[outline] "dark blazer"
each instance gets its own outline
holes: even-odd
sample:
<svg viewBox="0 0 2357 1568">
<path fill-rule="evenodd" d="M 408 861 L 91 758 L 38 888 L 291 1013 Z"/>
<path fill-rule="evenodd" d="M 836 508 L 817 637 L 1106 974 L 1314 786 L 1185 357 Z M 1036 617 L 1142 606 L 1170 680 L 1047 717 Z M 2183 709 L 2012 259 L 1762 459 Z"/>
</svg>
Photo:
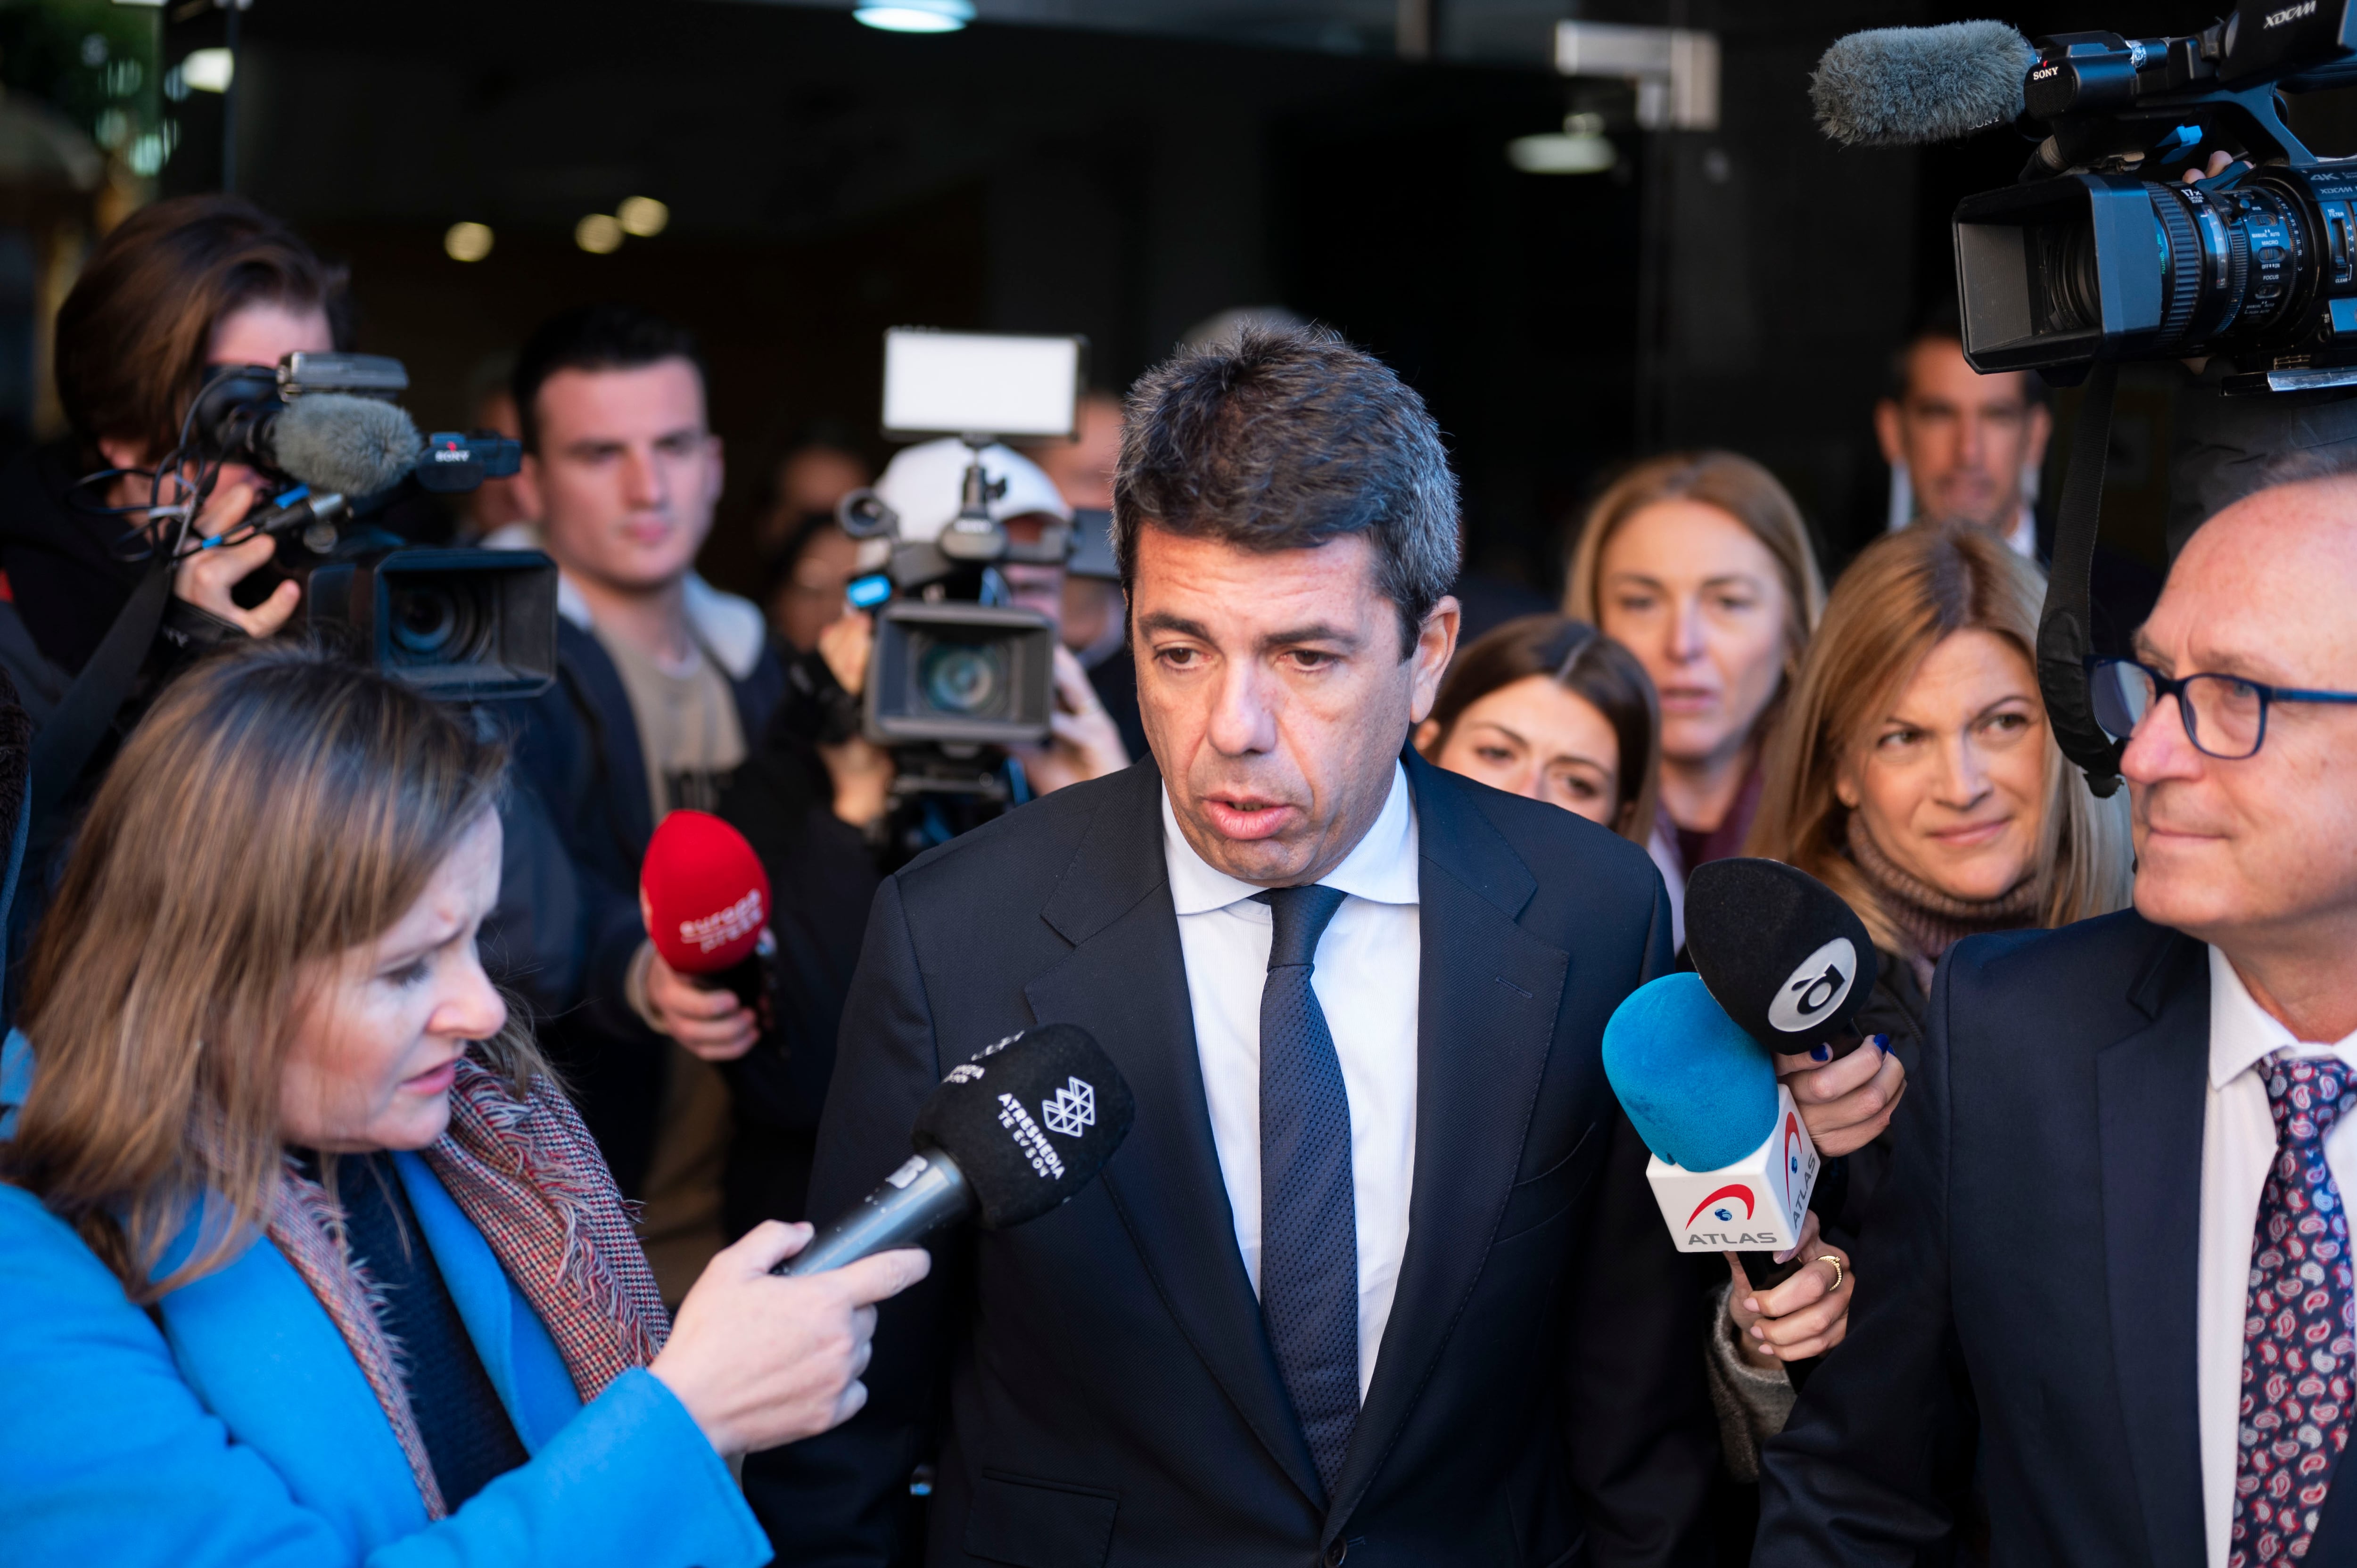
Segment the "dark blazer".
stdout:
<svg viewBox="0 0 2357 1568">
<path fill-rule="evenodd" d="M 1031 1225 L 943 1241 L 931 1280 L 882 1309 L 866 1410 L 835 1433 L 748 1460 L 746 1488 L 787 1563 L 883 1564 L 906 1549 L 894 1503 L 917 1463 L 936 1462 L 927 1561 L 1081 1568 L 1100 1564 L 1365 1565 L 1649 1563 L 1693 1560 L 1716 1445 L 1699 1352 L 1704 1319 L 1641 1176 L 1645 1156 L 1600 1069 L 1601 1026 L 1631 988 L 1668 966 L 1668 911 L 1659 879 L 1640 850 L 1570 815 L 1437 771 L 1410 754 L 1422 862 L 1417 1138 L 1409 1242 L 1375 1374 L 1335 1499 L 1329 1504 L 1286 1399 L 1237 1247 L 1209 1121 L 1165 856 L 1155 765 L 1051 794 L 922 857 L 883 884 L 869 926 L 820 1140 L 813 1212 L 846 1208 L 905 1157 L 917 1108 L 949 1067 L 1008 1032 L 1045 1020 L 1084 1026 L 1111 1053 L 1135 1095 L 1135 1123 L 1095 1185 Z"/>
<path fill-rule="evenodd" d="M 577 889 L 579 981 L 569 992 L 532 997 L 544 1016 L 542 1030 L 576 1090 L 583 1113 L 624 1194 L 635 1196 L 652 1152 L 668 1047 L 630 1008 L 621 990 L 630 958 L 645 934 L 636 895 L 640 865 L 654 826 L 639 733 L 620 674 L 592 632 L 559 618 L 557 682 L 528 701 L 500 705 L 512 727 L 516 774 L 541 801 L 572 866 Z M 759 738 L 783 689 L 782 666 L 766 648 L 746 678 L 730 682 L 748 743 Z"/>
<path fill-rule="evenodd" d="M 1971 938 L 1952 950 L 1932 986 L 1921 1065 L 1896 1117 L 1893 1168 L 1859 1240 L 1856 1315 L 1846 1342 L 1814 1373 L 1787 1427 L 1765 1453 L 1757 1565 L 1909 1563 L 1948 1534 L 1955 1477 L 1937 1475 L 1938 1437 L 1968 1404 L 1978 1409 L 1994 1562 L 2203 1566 L 2205 1559 L 2196 1382 L 2201 1166 L 2209 1053 L 2209 978 L 2205 946 L 2128 911 L 2055 930 Z M 2309 1564 L 2357 1562 L 2357 1487 L 2337 1477 Z"/>
</svg>

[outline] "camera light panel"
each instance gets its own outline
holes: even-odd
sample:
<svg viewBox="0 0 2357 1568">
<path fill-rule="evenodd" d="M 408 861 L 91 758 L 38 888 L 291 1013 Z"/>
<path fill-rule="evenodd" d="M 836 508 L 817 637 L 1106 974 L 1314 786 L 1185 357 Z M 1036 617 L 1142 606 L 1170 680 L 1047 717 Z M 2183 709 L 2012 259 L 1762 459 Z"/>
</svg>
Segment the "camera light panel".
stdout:
<svg viewBox="0 0 2357 1568">
<path fill-rule="evenodd" d="M 894 435 L 985 435 L 1005 437 L 1073 437 L 1077 423 L 1077 396 L 1084 371 L 1085 339 L 1077 336 L 1049 337 L 956 332 L 898 327 L 886 331 L 883 428 Z"/>
</svg>

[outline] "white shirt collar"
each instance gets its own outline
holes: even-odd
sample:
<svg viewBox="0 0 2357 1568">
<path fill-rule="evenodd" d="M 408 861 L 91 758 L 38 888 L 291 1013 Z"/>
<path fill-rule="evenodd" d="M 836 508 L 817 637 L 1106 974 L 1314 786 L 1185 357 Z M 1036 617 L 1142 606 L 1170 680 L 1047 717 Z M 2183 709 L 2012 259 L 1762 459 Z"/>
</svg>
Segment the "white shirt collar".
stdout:
<svg viewBox="0 0 2357 1568">
<path fill-rule="evenodd" d="M 2330 1053 L 2348 1058 L 2357 1053 L 2357 1033 L 2330 1046 L 2301 1041 L 2255 1001 L 2231 961 L 2214 945 L 2208 950 L 2211 978 L 2210 1071 L 2212 1087 L 2221 1088 L 2278 1050 L 2292 1049 L 2311 1057 Z"/>
<path fill-rule="evenodd" d="M 1419 905 L 1417 827 L 1404 767 L 1395 761 L 1391 790 L 1376 821 L 1339 866 L 1320 879 L 1320 884 L 1373 902 L 1411 906 Z M 1166 783 L 1161 799 L 1168 869 L 1177 914 L 1182 917 L 1219 909 L 1255 897 L 1263 888 L 1224 874 L 1205 862 L 1187 840 L 1177 821 Z"/>
</svg>

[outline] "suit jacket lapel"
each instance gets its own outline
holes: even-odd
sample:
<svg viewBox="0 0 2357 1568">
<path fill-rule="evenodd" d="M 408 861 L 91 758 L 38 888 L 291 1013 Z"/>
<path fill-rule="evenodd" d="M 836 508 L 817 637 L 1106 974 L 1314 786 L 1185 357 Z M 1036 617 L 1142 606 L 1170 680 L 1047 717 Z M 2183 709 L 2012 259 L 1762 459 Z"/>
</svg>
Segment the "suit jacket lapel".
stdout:
<svg viewBox="0 0 2357 1568">
<path fill-rule="evenodd" d="M 1131 1132 L 1100 1177 L 1169 1312 L 1228 1397 L 1288 1477 L 1312 1500 L 1322 1496 L 1317 1471 L 1281 1381 L 1235 1239 L 1233 1220 L 1213 1140 L 1191 1019 L 1191 1004 L 1163 852 L 1159 775 L 1149 761 L 1129 770 L 1097 813 L 1042 917 L 1075 948 L 1062 961 L 1024 987 L 1036 1022 L 1069 1022 L 1088 1029 L 1112 1057 L 1131 1087 L 1137 1110 Z"/>
<path fill-rule="evenodd" d="M 2154 1561 L 2198 1568 L 2205 1557 L 2199 1431 L 2198 1290 L 2201 1222 L 2200 1182 L 2209 1040 L 2208 978 L 2201 945 L 2171 932 L 2129 997 L 2152 1023 L 2098 1053 L 2096 1069 L 2105 1262 L 2115 1360 L 2129 1454 Z"/>
<path fill-rule="evenodd" d="M 1521 1161 L 1524 1135 L 1548 1056 L 1570 957 L 1523 931 L 1514 921 L 1536 888 L 1529 869 L 1449 776 L 1408 753 L 1419 827 L 1420 970 L 1415 1155 L 1408 1242 L 1376 1367 L 1327 1520 L 1336 1530 L 1360 1503 L 1415 1405 L 1480 1273 Z"/>
</svg>

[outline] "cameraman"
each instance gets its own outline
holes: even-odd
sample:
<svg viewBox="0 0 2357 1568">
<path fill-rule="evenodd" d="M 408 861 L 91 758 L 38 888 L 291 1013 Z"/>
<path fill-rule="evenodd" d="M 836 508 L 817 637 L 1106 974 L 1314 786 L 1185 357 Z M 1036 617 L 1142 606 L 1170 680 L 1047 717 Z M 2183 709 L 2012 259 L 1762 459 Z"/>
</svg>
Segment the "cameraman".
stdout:
<svg viewBox="0 0 2357 1568">
<path fill-rule="evenodd" d="M 1060 640 L 1068 575 L 1064 564 L 1005 561 L 994 568 L 1006 585 L 1007 605 L 1038 613 L 1060 631 L 1051 663 L 1055 704 L 1049 739 L 1041 746 L 1012 748 L 1007 769 L 1016 801 L 1119 771 L 1132 760 L 1119 731 L 1077 659 Z M 906 542 L 935 539 L 958 515 L 970 453 L 959 440 L 946 438 L 904 448 L 888 464 L 874 492 L 899 518 L 899 537 Z M 992 446 L 981 453 L 985 478 L 1003 489 L 989 503 L 990 516 L 1017 545 L 1036 545 L 1050 528 L 1070 528 L 1073 510 L 1039 465 L 1002 446 Z M 857 736 L 826 736 L 820 746 L 834 789 L 837 815 L 875 832 L 890 804 L 890 755 Z M 843 617 L 820 634 L 817 659 L 804 659 L 797 671 L 802 681 L 847 706 L 863 690 L 873 641 L 873 616 L 847 607 Z M 897 832 L 885 832 L 888 856 L 898 861 L 974 823 L 927 822 L 919 830 L 922 843 L 902 843 Z M 807 724 L 822 704 L 802 704 L 780 718 L 785 725 Z"/>
<path fill-rule="evenodd" d="M 153 466 L 179 447 L 184 417 L 211 368 L 276 363 L 286 352 L 338 349 L 349 338 L 345 273 L 322 262 L 293 231 L 242 198 L 211 194 L 167 200 L 136 211 L 101 242 L 60 309 L 56 327 L 56 383 L 70 434 L 19 456 L 0 472 L 0 657 L 37 725 L 46 727 L 151 568 L 126 536 L 146 521 L 150 499 L 185 500 L 188 470 L 149 479 Z M 120 736 L 188 655 L 229 637 L 267 637 L 284 626 L 299 604 L 300 587 L 285 581 L 248 605 L 233 592 L 273 557 L 274 541 L 260 538 L 189 556 L 171 571 L 172 606 L 146 611 L 151 638 L 126 679 L 77 700 L 102 703 L 108 712 L 97 743 L 72 762 L 77 778 L 42 782 L 44 797 L 69 804 L 87 796 Z M 228 464 L 191 530 L 199 538 L 234 527 L 265 487 L 251 468 Z M 37 868 L 53 853 L 59 812 L 33 853 Z M 47 875 L 36 871 L 26 902 L 39 905 Z"/>
</svg>

